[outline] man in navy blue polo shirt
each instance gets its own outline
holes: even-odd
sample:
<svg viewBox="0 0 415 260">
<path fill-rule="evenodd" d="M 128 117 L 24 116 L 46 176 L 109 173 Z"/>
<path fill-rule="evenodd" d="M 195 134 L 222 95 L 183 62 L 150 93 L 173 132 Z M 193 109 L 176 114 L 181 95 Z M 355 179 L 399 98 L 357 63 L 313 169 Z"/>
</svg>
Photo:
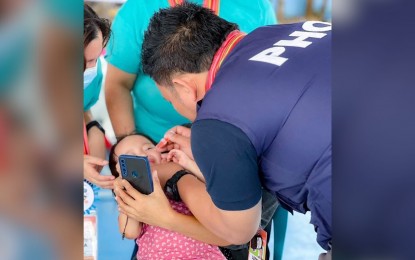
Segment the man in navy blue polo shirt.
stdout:
<svg viewBox="0 0 415 260">
<path fill-rule="evenodd" d="M 194 122 L 190 131 L 179 127 L 168 132 L 160 146 L 179 148 L 195 160 L 203 175 L 205 184 L 189 174 L 172 177 L 178 188 L 178 194 L 199 221 L 214 234 L 234 244 L 241 244 L 249 241 L 258 229 L 261 212 L 261 186 L 275 194 L 282 206 L 288 210 L 304 213 L 311 210 L 311 222 L 315 227 L 318 243 L 328 251 L 331 246 L 331 112 L 330 57 L 331 24 L 311 21 L 302 23 L 261 27 L 247 35 L 239 31 L 236 25 L 216 16 L 208 10 L 193 4 L 186 4 L 170 9 L 163 9 L 154 15 L 145 36 L 142 53 L 143 70 L 155 80 L 164 98 L 171 102 L 178 112 Z M 167 227 L 166 220 L 160 217 L 160 225 Z"/>
</svg>

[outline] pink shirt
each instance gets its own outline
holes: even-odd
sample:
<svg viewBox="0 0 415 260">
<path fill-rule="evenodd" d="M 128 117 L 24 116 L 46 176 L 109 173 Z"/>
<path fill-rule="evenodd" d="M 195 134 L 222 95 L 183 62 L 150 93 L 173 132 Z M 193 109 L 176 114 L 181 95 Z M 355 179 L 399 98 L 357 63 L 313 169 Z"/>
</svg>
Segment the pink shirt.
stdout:
<svg viewBox="0 0 415 260">
<path fill-rule="evenodd" d="M 137 260 L 151 260 L 158 259 L 156 260 L 191 259 L 201 259 L 224 260 L 226 259 L 220 251 L 218 247 L 201 242 L 176 232 L 170 231 L 159 227 L 147 225 L 143 223 L 142 231 L 137 240 L 137 244 L 140 246 L 137 254 Z M 180 213 L 187 215 L 192 215 L 188 208 L 181 202 L 169 201 L 173 209 Z"/>
</svg>

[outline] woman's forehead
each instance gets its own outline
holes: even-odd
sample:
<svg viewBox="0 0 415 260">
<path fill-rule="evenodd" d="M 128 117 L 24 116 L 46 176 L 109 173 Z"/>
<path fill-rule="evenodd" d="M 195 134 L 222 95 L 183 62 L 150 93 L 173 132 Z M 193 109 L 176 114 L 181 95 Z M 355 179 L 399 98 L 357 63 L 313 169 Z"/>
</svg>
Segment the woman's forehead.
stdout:
<svg viewBox="0 0 415 260">
<path fill-rule="evenodd" d="M 87 60 L 91 59 L 95 59 L 99 57 L 101 53 L 103 48 L 103 43 L 102 34 L 103 33 L 99 32 L 98 37 L 92 40 L 85 48 L 84 53 L 85 57 Z"/>
</svg>

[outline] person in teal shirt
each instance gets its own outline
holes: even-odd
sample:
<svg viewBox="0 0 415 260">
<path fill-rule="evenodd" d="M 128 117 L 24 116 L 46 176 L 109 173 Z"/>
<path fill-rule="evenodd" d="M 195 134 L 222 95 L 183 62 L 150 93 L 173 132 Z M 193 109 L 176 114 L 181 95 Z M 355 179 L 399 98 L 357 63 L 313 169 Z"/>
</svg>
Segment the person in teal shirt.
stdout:
<svg viewBox="0 0 415 260">
<path fill-rule="evenodd" d="M 84 112 L 84 121 L 86 130 L 87 138 L 84 138 L 84 148 L 87 147 L 84 156 L 84 178 L 90 182 L 100 187 L 112 189 L 114 180 L 113 176 L 104 176 L 99 174 L 100 170 L 108 163 L 104 160 L 106 152 L 105 141 L 105 132 L 98 122 L 94 120 L 90 109 L 98 100 L 102 83 L 103 75 L 99 58 L 103 49 L 108 41 L 110 33 L 110 24 L 108 20 L 98 17 L 92 8 L 84 3 L 84 87 L 84 100 L 83 104 Z"/>
<path fill-rule="evenodd" d="M 170 5 L 169 0 L 156 0 L 150 1 L 128 0 L 120 9 L 113 22 L 112 33 L 107 50 L 108 71 L 106 78 L 106 102 L 112 125 L 117 138 L 135 132 L 146 134 L 156 142 L 160 141 L 166 131 L 174 126 L 190 122 L 175 111 L 171 104 L 164 100 L 152 79 L 141 71 L 141 49 L 144 32 L 147 28 L 151 16 L 157 11 Z M 238 24 L 241 30 L 248 33 L 260 26 L 276 23 L 275 14 L 269 1 L 265 0 L 248 1 L 238 0 L 219 0 L 219 16 Z M 192 1 L 202 5 L 202 0 Z"/>
</svg>

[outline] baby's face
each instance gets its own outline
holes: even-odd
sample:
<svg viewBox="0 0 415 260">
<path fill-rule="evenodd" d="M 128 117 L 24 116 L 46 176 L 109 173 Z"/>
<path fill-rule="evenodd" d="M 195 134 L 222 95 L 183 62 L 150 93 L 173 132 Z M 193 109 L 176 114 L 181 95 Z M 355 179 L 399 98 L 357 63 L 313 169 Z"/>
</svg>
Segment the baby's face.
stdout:
<svg viewBox="0 0 415 260">
<path fill-rule="evenodd" d="M 144 137 L 139 135 L 132 135 L 124 138 L 116 147 L 114 151 L 115 155 L 118 156 L 124 154 L 128 155 L 141 156 L 147 156 L 150 163 L 153 164 L 159 164 L 161 161 L 161 154 L 155 148 L 151 141 Z M 119 172 L 118 159 L 116 167 Z"/>
</svg>

